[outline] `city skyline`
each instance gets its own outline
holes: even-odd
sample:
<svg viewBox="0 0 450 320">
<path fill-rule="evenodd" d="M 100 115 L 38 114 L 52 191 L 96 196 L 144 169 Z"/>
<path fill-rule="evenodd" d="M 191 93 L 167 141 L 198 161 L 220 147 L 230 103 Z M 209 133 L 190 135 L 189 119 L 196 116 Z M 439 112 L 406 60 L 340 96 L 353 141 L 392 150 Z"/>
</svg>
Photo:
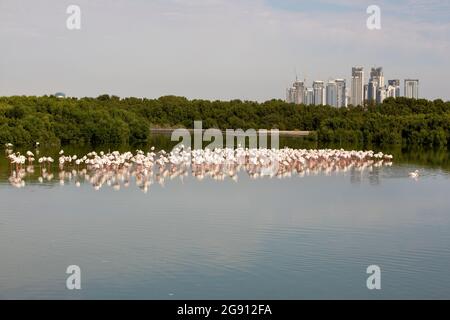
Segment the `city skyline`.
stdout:
<svg viewBox="0 0 450 320">
<path fill-rule="evenodd" d="M 336 107 L 345 107 L 349 105 L 364 105 L 370 103 L 380 104 L 388 97 L 403 97 L 419 99 L 421 97 L 419 93 L 419 79 L 404 79 L 404 84 L 403 95 L 401 91 L 401 80 L 393 77 L 385 81 L 383 66 L 371 67 L 368 79 L 365 78 L 365 68 L 362 66 L 352 66 L 351 71 L 350 85 L 348 88 L 346 79 L 341 79 L 329 77 L 326 84 L 321 80 L 316 80 L 312 81 L 312 87 L 306 86 L 306 78 L 302 81 L 298 80 L 298 75 L 292 86 L 286 89 L 286 101 L 289 103 L 312 105 L 328 105 Z"/>
<path fill-rule="evenodd" d="M 75 3 L 81 7 L 81 30 L 71 31 L 66 28 L 67 6 L 73 3 L 67 1 L 45 0 L 39 2 L 4 0 L 0 2 L 0 35 L 2 54 L 0 61 L 0 95 L 43 95 L 61 91 L 74 97 L 97 96 L 105 93 L 123 97 L 131 96 L 152 98 L 170 94 L 195 98 L 229 100 L 234 99 L 264 101 L 274 98 L 284 99 L 284 90 L 295 76 L 295 70 L 302 70 L 302 78 L 327 80 L 329 75 L 347 79 L 347 87 L 351 86 L 347 66 L 358 65 L 369 67 L 374 62 L 382 66 L 398 79 L 421 79 L 420 96 L 429 99 L 450 99 L 450 93 L 446 84 L 450 68 L 447 61 L 450 45 L 448 13 L 450 8 L 448 1 L 403 0 L 395 3 L 382 0 L 377 3 L 381 10 L 381 30 L 369 30 L 366 25 L 368 3 L 353 0 L 321 1 L 267 0 L 192 0 L 116 1 L 112 3 L 104 0 L 92 1 L 80 0 Z"/>
</svg>

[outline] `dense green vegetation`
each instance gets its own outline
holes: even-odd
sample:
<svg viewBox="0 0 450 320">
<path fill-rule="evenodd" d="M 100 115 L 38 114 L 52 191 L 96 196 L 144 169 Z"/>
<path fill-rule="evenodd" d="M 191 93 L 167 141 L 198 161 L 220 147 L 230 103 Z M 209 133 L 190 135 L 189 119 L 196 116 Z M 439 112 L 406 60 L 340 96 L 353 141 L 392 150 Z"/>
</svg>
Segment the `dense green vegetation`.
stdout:
<svg viewBox="0 0 450 320">
<path fill-rule="evenodd" d="M 361 107 L 335 108 L 327 106 L 310 106 L 289 104 L 279 100 L 273 100 L 262 103 L 236 100 L 226 101 L 189 100 L 183 97 L 167 96 L 155 99 L 125 98 L 121 99 L 115 96 L 102 95 L 96 98 L 72 98 L 60 99 L 53 96 L 33 97 L 29 96 L 0 97 L 0 143 L 12 143 L 16 145 L 31 145 L 38 141 L 42 144 L 87 144 L 91 145 L 108 144 L 134 144 L 148 141 L 150 134 L 149 127 L 181 127 L 192 128 L 194 120 L 203 120 L 203 128 L 256 128 L 278 128 L 282 130 L 305 130 L 314 131 L 319 142 L 332 143 L 355 143 L 367 145 L 408 145 L 446 147 L 450 145 L 450 103 L 439 100 L 430 101 L 422 99 L 392 98 L 386 99 L 382 104 L 365 108 Z"/>
</svg>

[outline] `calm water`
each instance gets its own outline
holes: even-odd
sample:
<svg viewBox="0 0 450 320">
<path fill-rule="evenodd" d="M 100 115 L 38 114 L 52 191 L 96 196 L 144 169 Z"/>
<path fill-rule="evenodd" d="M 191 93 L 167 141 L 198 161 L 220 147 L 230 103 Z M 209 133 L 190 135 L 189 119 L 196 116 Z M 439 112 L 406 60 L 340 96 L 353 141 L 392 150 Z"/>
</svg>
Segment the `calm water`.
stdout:
<svg viewBox="0 0 450 320">
<path fill-rule="evenodd" d="M 106 185 L 96 192 L 88 182 L 77 188 L 73 183 L 45 182 L 41 184 L 31 177 L 23 189 L 10 186 L 8 164 L 3 158 L 0 164 L 0 298 L 48 298 L 77 299 L 81 298 L 196 299 L 232 298 L 237 299 L 384 298 L 450 298 L 450 178 L 447 152 L 395 152 L 394 164 L 389 167 L 369 167 L 361 171 L 353 168 L 340 172 L 309 174 L 299 177 L 251 179 L 242 171 L 236 180 L 217 181 L 206 178 L 200 182 L 192 176 L 165 179 L 164 185 L 152 184 L 145 194 L 132 183 L 118 192 Z M 68 291 L 65 286 L 67 265 L 79 265 L 82 273 L 82 290 Z M 366 286 L 366 267 L 373 264 L 379 265 L 382 273 L 382 290 L 369 291 Z M 418 180 L 410 179 L 407 173 L 419 168 L 421 175 Z"/>
</svg>

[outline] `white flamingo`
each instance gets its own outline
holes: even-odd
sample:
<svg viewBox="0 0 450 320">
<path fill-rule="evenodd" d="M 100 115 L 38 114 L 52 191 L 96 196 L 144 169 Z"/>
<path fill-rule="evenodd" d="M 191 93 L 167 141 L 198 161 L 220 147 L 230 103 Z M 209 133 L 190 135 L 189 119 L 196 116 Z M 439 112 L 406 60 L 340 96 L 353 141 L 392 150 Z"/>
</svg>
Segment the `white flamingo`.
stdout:
<svg viewBox="0 0 450 320">
<path fill-rule="evenodd" d="M 236 181 L 240 170 L 246 170 L 251 178 L 271 177 L 286 178 L 296 174 L 300 177 L 322 173 L 329 175 L 335 172 L 345 172 L 352 168 L 361 171 L 392 163 L 393 156 L 370 150 L 368 151 L 320 149 L 270 149 L 264 148 L 256 149 L 240 147 L 236 148 L 195 149 L 180 147 L 168 152 L 161 150 L 155 154 L 155 149 L 153 145 L 147 153 L 142 150 L 136 150 L 135 154 L 128 152 L 121 153 L 117 151 L 99 152 L 92 151 L 83 156 L 71 155 L 64 155 L 64 150 L 60 150 L 58 161 L 62 172 L 69 170 L 68 174 L 59 175 L 62 185 L 67 177 L 69 181 L 76 176 L 76 185 L 80 184 L 79 176 L 84 176 L 85 181 L 90 181 L 96 190 L 106 184 L 118 190 L 122 182 L 124 187 L 129 185 L 130 177 L 135 177 L 137 184 L 145 193 L 154 180 L 164 186 L 164 179 L 177 177 L 181 179 L 188 175 L 188 168 L 192 169 L 192 175 L 199 180 L 209 177 L 215 180 L 221 181 L 228 177 Z M 52 157 L 41 157 L 37 160 L 41 167 L 42 178 L 48 180 L 53 177 L 48 171 L 54 161 Z M 26 158 L 19 153 L 9 155 L 11 166 L 15 166 L 18 172 Z M 35 156 L 29 150 L 26 154 L 29 161 Z M 70 166 L 73 162 L 76 166 L 76 170 Z"/>
<path fill-rule="evenodd" d="M 419 176 L 419 170 L 415 170 L 415 171 L 409 173 L 409 177 L 414 178 L 412 179 L 417 179 Z"/>
</svg>

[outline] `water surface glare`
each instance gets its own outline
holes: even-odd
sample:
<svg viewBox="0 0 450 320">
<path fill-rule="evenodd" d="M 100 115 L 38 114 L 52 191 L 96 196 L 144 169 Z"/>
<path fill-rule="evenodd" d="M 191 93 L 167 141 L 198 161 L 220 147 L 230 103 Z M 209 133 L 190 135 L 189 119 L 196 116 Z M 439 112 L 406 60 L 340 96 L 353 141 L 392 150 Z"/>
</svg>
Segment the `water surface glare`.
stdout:
<svg viewBox="0 0 450 320">
<path fill-rule="evenodd" d="M 89 179 L 81 179 L 78 188 L 74 176 L 63 175 L 64 184 L 60 183 L 60 170 L 56 167 L 52 169 L 54 180 L 39 182 L 39 167 L 24 176 L 25 188 L 14 188 L 11 183 L 8 164 L 3 161 L 0 182 L 0 298 L 125 299 L 222 299 L 399 298 L 450 298 L 450 200 L 448 196 L 450 177 L 447 170 L 397 161 L 394 156 L 392 165 L 372 163 L 361 168 L 356 165 L 346 165 L 340 170 L 320 170 L 254 179 L 245 167 L 236 172 L 236 179 L 226 176 L 218 181 L 207 175 L 201 180 L 192 175 L 191 167 L 181 178 L 167 175 L 162 184 L 154 182 L 144 194 L 136 183 L 136 176 L 130 175 L 130 186 L 116 190 L 105 181 L 104 186 L 96 191 Z M 66 267 L 74 264 L 80 266 L 82 274 L 82 290 L 66 290 Z M 380 266 L 382 273 L 382 290 L 368 290 L 366 286 L 366 267 L 374 264 Z M 421 172 L 418 179 L 412 179 L 408 174 L 417 169 Z"/>
</svg>

